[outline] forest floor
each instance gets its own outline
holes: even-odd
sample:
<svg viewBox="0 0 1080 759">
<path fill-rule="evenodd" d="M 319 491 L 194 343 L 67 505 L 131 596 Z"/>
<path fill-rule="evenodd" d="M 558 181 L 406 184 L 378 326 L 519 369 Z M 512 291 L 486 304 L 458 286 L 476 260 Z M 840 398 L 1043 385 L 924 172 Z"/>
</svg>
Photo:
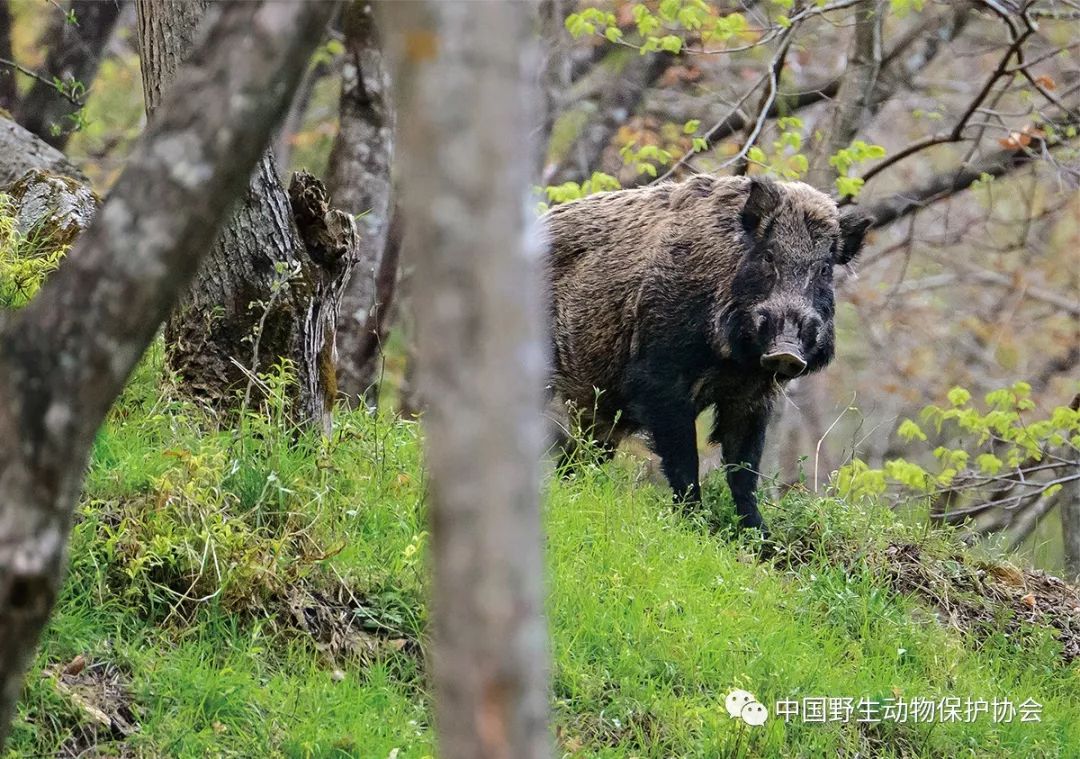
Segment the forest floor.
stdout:
<svg viewBox="0 0 1080 759">
<path fill-rule="evenodd" d="M 295 437 L 278 410 L 245 416 L 236 431 L 214 431 L 197 407 L 170 399 L 160 380 L 160 355 L 144 363 L 98 438 L 73 533 L 66 586 L 26 687 L 5 759 L 41 756 L 204 757 L 352 757 L 402 759 L 434 755 L 430 694 L 424 666 L 427 535 L 423 510 L 425 488 L 416 423 L 362 412 L 341 414 L 328 444 Z M 556 757 L 1080 757 L 1080 599 L 1076 590 L 1046 575 L 996 561 L 959 544 L 950 532 L 906 524 L 884 507 L 813 497 L 797 490 L 763 509 L 781 546 L 773 558 L 762 562 L 755 547 L 676 515 L 665 492 L 643 481 L 634 458 L 621 458 L 545 485 Z M 724 700 L 735 687 L 751 691 L 771 714 L 756 728 L 728 715 Z M 718 476 L 707 483 L 708 502 L 728 521 L 732 510 Z M 824 722 L 813 709 L 824 702 Z"/>
</svg>

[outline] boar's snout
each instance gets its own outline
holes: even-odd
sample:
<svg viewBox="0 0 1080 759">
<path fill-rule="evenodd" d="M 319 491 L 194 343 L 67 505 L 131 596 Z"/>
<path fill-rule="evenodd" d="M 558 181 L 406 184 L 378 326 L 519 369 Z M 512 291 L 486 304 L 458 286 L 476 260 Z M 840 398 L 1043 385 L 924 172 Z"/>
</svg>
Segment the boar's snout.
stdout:
<svg viewBox="0 0 1080 759">
<path fill-rule="evenodd" d="M 764 308 L 755 311 L 755 325 L 763 338 L 765 347 L 760 359 L 760 366 L 770 373 L 785 379 L 793 378 L 801 374 L 807 367 L 807 350 L 812 348 L 820 326 L 820 319 L 812 315 L 807 315 L 805 319 L 800 315 L 792 313 L 777 315 Z"/>
</svg>

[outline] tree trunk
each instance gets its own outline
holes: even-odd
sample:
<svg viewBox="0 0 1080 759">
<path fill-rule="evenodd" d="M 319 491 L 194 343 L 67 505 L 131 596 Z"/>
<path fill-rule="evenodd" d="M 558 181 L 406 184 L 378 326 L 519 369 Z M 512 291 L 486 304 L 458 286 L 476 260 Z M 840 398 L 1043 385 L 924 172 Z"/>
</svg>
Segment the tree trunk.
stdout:
<svg viewBox="0 0 1080 759">
<path fill-rule="evenodd" d="M 590 119 L 555 165 L 546 166 L 543 183 L 557 185 L 568 181 L 583 182 L 599 169 L 604 151 L 619 130 L 635 112 L 644 94 L 676 59 L 670 53 L 662 52 L 640 55 L 624 48 L 617 48 L 609 53 L 601 65 L 610 67 L 613 75 L 609 84 L 598 91 L 595 102 L 585 104 L 582 108 Z"/>
<path fill-rule="evenodd" d="M 24 674 L 59 591 L 66 543 L 91 443 L 102 420 L 178 295 L 190 279 L 282 115 L 333 6 L 327 3 L 246 2 L 224 5 L 195 57 L 199 62 L 178 75 L 177 98 L 166 102 L 134 151 L 98 217 L 36 299 L 0 326 L 0 539 L 0 751 L 7 735 Z"/>
<path fill-rule="evenodd" d="M 825 134 L 812 156 L 808 183 L 828 193 L 833 187 L 834 172 L 828 159 L 839 150 L 847 147 L 858 133 L 875 103 L 875 97 L 882 58 L 881 36 L 885 14 L 881 0 L 863 0 L 855 5 L 852 12 L 855 20 L 852 48 L 831 113 L 823 122 L 822 127 Z"/>
<path fill-rule="evenodd" d="M 0 62 L 0 111 L 6 111 L 10 114 L 14 108 L 17 100 L 16 73 L 14 69 Z M 0 0 L 0 57 L 9 61 L 13 60 L 13 54 L 11 42 L 11 14 L 8 0 Z"/>
<path fill-rule="evenodd" d="M 530 759 L 551 756 L 550 737 L 546 727 L 548 693 L 538 489 L 543 436 L 541 417 L 544 358 L 539 301 L 539 239 L 529 194 L 534 156 L 527 142 L 537 124 L 531 109 L 539 102 L 531 3 L 487 3 L 479 14 L 474 3 L 430 1 L 386 4 L 389 50 L 398 94 L 406 253 L 415 268 L 413 298 L 417 326 L 419 383 L 428 408 L 423 416 L 431 490 L 434 579 L 434 646 L 432 663 L 439 755 L 445 759 Z"/>
<path fill-rule="evenodd" d="M 354 0 L 343 15 L 346 55 L 342 73 L 339 128 L 330 155 L 327 183 L 336 206 L 359 217 L 361 236 L 359 257 L 343 297 L 339 330 L 339 388 L 346 398 L 370 397 L 375 384 L 381 343 L 386 335 L 387 318 L 396 283 L 396 243 L 389 238 L 391 207 L 391 165 L 394 151 L 393 130 L 393 110 L 388 100 L 389 81 L 382 55 L 372 4 L 369 0 Z"/>
<path fill-rule="evenodd" d="M 1060 508 L 1064 549 L 1064 563 L 1066 579 L 1073 583 L 1080 583 L 1080 480 L 1074 480 L 1065 484 L 1058 496 Z M 1076 394 L 1069 406 L 1074 410 L 1080 409 L 1080 394 Z M 1072 474 L 1080 474 L 1080 454 L 1077 454 L 1076 469 Z"/>
<path fill-rule="evenodd" d="M 317 424 L 329 433 L 330 413 L 337 393 L 335 370 L 336 355 L 335 338 L 339 298 L 355 257 L 355 250 L 325 261 L 306 249 L 290 209 L 290 201 L 279 178 L 272 155 L 267 150 L 252 176 L 246 197 L 209 252 L 193 284 L 170 319 L 165 330 L 167 366 L 179 376 L 184 392 L 219 410 L 232 410 L 249 396 L 254 374 L 269 372 L 282 358 L 289 361 L 296 380 L 291 401 L 293 415 L 302 422 Z M 138 0 L 137 9 L 145 98 L 150 121 L 180 62 L 187 56 L 205 6 L 186 0 Z"/>
<path fill-rule="evenodd" d="M 57 11 L 49 27 L 47 38 L 49 50 L 44 67 L 45 74 L 62 82 L 65 87 L 80 83 L 84 96 L 96 75 L 103 51 L 118 18 L 122 7 L 120 0 L 72 0 L 70 10 L 74 15 L 74 23 Z M 76 125 L 71 118 L 79 108 L 47 82 L 35 79 L 31 88 L 19 105 L 17 120 L 52 146 L 62 150 Z"/>
<path fill-rule="evenodd" d="M 0 191 L 21 178 L 27 171 L 40 170 L 72 178 L 82 183 L 88 183 L 87 179 L 80 170 L 68 161 L 64 154 L 43 142 L 36 136 L 18 124 L 0 116 Z"/>
</svg>

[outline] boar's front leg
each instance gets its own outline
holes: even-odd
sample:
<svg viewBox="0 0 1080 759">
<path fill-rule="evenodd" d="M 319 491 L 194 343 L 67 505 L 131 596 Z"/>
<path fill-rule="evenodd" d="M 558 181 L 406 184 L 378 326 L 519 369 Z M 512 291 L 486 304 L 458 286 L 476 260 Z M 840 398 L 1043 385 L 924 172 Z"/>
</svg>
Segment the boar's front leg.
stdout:
<svg viewBox="0 0 1080 759">
<path fill-rule="evenodd" d="M 768 408 L 734 411 L 718 404 L 715 409 L 714 427 L 711 437 L 713 443 L 721 445 L 723 458 L 727 468 L 727 481 L 735 504 L 740 526 L 760 529 L 764 537 L 768 534 L 757 504 L 756 491 L 759 475 L 759 469 L 764 447 L 766 429 L 770 414 Z"/>
<path fill-rule="evenodd" d="M 633 420 L 642 425 L 651 438 L 654 452 L 661 457 L 661 468 L 674 492 L 676 501 L 688 506 L 701 503 L 701 490 L 698 473 L 698 455 L 695 424 L 696 410 L 691 397 L 690 388 L 661 361 L 641 360 L 631 365 L 628 370 L 626 388 L 629 410 Z"/>
</svg>

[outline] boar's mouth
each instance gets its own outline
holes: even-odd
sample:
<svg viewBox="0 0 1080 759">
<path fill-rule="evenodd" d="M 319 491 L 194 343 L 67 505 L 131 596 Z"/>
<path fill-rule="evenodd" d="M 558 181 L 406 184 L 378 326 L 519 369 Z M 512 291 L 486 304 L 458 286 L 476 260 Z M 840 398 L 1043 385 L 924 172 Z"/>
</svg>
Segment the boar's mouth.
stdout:
<svg viewBox="0 0 1080 759">
<path fill-rule="evenodd" d="M 799 376 L 807 367 L 807 362 L 803 355 L 802 347 L 796 341 L 781 338 L 773 342 L 761 357 L 760 362 L 761 367 L 770 373 L 785 379 L 789 379 Z"/>
</svg>

